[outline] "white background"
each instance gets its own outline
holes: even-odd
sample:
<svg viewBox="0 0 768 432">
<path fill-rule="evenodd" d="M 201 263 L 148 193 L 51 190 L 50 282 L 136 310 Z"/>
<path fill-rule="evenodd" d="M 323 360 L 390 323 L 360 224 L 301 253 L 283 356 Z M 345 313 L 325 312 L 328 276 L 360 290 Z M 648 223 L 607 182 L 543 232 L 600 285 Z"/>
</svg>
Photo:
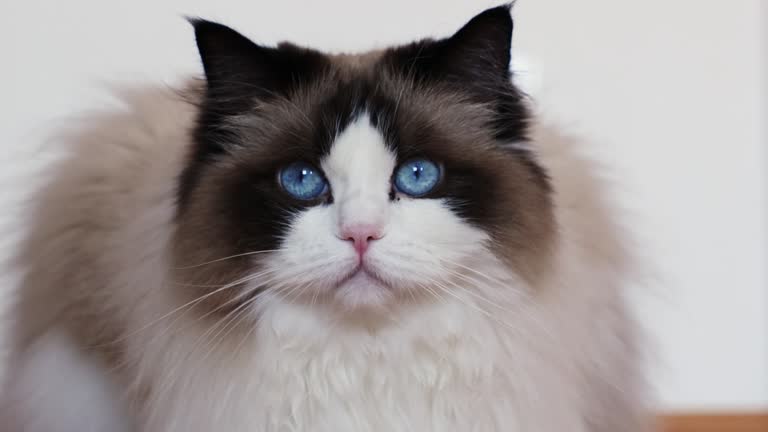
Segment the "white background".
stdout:
<svg viewBox="0 0 768 432">
<path fill-rule="evenodd" d="M 658 339 L 658 361 L 652 375 L 664 409 L 768 408 L 768 345 L 766 257 L 766 116 L 766 33 L 768 6 L 761 12 L 761 0 L 518 0 L 514 55 L 525 53 L 525 77 L 544 112 L 568 130 L 592 139 L 595 154 L 612 165 L 622 184 L 621 201 L 635 214 L 627 223 L 637 229 L 644 254 L 653 259 L 657 270 L 637 304 L 641 317 Z M 100 83 L 114 81 L 175 83 L 180 75 L 199 71 L 192 33 L 180 16 L 188 14 L 224 21 L 265 44 L 287 39 L 325 49 L 357 50 L 429 35 L 447 35 L 492 1 L 401 0 L 377 1 L 156 1 L 45 1 L 3 2 L 0 14 L 0 150 L 3 159 L 0 202 L 5 213 L 11 210 L 12 197 L 23 197 L 31 178 L 22 174 L 43 159 L 33 149 L 45 134 L 82 109 L 99 108 L 107 99 Z"/>
</svg>

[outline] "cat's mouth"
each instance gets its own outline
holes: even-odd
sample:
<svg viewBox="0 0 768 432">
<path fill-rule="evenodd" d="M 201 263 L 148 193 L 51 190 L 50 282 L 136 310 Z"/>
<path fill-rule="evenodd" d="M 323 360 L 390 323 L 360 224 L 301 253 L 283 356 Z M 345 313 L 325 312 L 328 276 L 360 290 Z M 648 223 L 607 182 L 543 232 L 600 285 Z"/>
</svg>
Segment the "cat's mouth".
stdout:
<svg viewBox="0 0 768 432">
<path fill-rule="evenodd" d="M 345 307 L 352 309 L 367 308 L 378 308 L 390 303 L 395 297 L 393 287 L 372 268 L 364 264 L 359 264 L 354 268 L 337 282 L 333 295 Z"/>
<path fill-rule="evenodd" d="M 340 288 L 350 284 L 357 285 L 368 285 L 372 288 L 391 289 L 390 285 L 372 269 L 368 265 L 360 263 L 353 269 L 339 280 L 337 286 Z"/>
</svg>

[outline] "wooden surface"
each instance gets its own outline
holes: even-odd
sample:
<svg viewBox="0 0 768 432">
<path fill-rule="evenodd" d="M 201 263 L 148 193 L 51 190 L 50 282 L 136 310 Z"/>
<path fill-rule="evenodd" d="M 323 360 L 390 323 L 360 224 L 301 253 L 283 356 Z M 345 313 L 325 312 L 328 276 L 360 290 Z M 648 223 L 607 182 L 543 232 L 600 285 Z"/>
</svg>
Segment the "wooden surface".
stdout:
<svg viewBox="0 0 768 432">
<path fill-rule="evenodd" d="M 750 413 L 740 414 L 734 413 L 712 414 L 684 414 L 663 416 L 661 420 L 661 430 L 664 432 L 768 432 L 768 413 Z"/>
</svg>

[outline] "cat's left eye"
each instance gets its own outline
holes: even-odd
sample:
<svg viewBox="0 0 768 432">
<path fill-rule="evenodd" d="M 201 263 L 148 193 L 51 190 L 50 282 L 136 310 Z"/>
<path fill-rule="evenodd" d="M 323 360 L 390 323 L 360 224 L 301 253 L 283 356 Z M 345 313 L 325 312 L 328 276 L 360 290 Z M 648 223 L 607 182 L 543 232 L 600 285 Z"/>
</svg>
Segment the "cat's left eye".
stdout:
<svg viewBox="0 0 768 432">
<path fill-rule="evenodd" d="M 442 173 L 439 165 L 432 161 L 427 159 L 413 159 L 402 164 L 397 168 L 394 174 L 394 185 L 397 191 L 412 197 L 420 197 L 426 195 L 436 187 L 440 180 Z"/>
<path fill-rule="evenodd" d="M 301 200 L 313 200 L 325 194 L 328 190 L 328 184 L 321 171 L 310 164 L 303 162 L 294 162 L 281 170 L 278 175 L 281 187 L 290 195 L 295 198 Z"/>
</svg>

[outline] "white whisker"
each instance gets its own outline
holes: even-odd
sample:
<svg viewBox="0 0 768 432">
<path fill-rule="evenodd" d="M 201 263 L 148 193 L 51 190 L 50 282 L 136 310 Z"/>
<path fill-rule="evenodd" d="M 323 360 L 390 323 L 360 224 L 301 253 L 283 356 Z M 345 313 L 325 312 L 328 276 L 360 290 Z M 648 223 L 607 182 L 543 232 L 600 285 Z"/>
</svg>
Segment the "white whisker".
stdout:
<svg viewBox="0 0 768 432">
<path fill-rule="evenodd" d="M 274 252 L 278 252 L 278 250 L 261 250 L 259 251 L 254 251 L 243 253 L 233 255 L 201 263 L 193 265 L 178 267 L 173 267 L 178 270 L 195 268 L 207 265 L 214 263 L 245 256 L 247 256 L 268 253 Z"/>
<path fill-rule="evenodd" d="M 124 335 L 108 343 L 111 344 L 115 344 L 120 342 L 143 331 L 175 314 L 193 306 L 209 297 L 228 289 L 238 286 L 264 274 L 265 273 L 258 273 L 255 275 L 249 275 L 196 298 L 180 306 L 140 327 L 140 328 Z"/>
</svg>

